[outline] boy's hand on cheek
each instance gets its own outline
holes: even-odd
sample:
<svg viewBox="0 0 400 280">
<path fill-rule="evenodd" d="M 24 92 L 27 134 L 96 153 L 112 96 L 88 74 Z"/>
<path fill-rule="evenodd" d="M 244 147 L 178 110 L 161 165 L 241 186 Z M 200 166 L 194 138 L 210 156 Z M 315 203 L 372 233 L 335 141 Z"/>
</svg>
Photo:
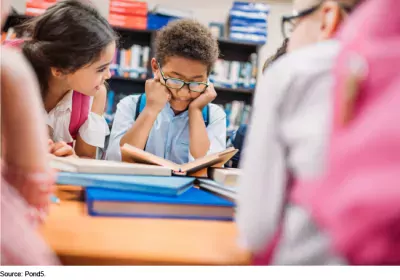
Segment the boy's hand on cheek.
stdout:
<svg viewBox="0 0 400 280">
<path fill-rule="evenodd" d="M 212 83 L 210 83 L 208 87 L 204 93 L 200 94 L 200 96 L 195 99 L 190 103 L 189 108 L 191 110 L 195 109 L 197 110 L 201 110 L 210 103 L 217 97 L 217 94 Z"/>
<path fill-rule="evenodd" d="M 147 101 L 146 99 L 146 107 L 157 113 L 159 113 L 165 106 L 170 100 L 171 96 L 171 94 L 167 87 L 162 84 L 158 76 L 157 75 L 154 79 L 150 79 L 146 81 L 145 89 Z"/>
</svg>

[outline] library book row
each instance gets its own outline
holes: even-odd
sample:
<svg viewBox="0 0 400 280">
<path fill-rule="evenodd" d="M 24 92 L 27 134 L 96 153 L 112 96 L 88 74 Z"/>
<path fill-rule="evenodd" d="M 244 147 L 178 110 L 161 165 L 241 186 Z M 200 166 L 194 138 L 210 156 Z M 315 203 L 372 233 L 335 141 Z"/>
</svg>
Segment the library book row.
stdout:
<svg viewBox="0 0 400 280">
<path fill-rule="evenodd" d="M 235 88 L 253 89 L 255 88 L 257 76 L 257 54 L 253 53 L 250 58 L 250 62 L 229 61 L 218 59 L 210 75 L 210 82 L 214 83 L 215 86 L 220 87 L 237 89 Z M 130 49 L 117 49 L 111 68 L 112 75 L 127 78 L 138 78 L 145 79 L 149 78 L 150 54 L 150 47 L 146 46 L 142 46 L 134 44 Z"/>
</svg>

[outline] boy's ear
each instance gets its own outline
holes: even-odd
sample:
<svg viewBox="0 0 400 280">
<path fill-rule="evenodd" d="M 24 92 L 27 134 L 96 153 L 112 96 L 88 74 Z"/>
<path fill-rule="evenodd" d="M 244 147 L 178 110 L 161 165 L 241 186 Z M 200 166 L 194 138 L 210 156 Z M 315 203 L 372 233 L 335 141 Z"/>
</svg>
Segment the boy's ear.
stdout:
<svg viewBox="0 0 400 280">
<path fill-rule="evenodd" d="M 155 58 L 152 58 L 151 63 L 152 71 L 155 75 L 159 70 L 159 69 L 157 61 Z"/>
<path fill-rule="evenodd" d="M 343 20 L 342 10 L 337 2 L 333 1 L 328 1 L 323 4 L 322 9 L 321 35 L 320 39 L 322 40 L 326 40 L 332 38 L 335 34 Z"/>
</svg>

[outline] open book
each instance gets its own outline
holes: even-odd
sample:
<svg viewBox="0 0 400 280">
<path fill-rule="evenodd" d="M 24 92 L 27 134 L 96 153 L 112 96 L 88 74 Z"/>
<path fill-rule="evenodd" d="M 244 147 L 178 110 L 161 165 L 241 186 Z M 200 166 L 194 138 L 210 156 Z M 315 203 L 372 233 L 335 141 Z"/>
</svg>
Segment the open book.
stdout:
<svg viewBox="0 0 400 280">
<path fill-rule="evenodd" d="M 177 175 L 190 175 L 194 176 L 207 177 L 207 167 L 221 167 L 235 155 L 239 151 L 231 147 L 224 151 L 217 153 L 208 155 L 202 158 L 197 159 L 192 162 L 180 165 L 168 160 L 164 159 L 142 150 L 128 144 L 124 144 L 121 150 L 122 160 L 128 162 L 156 165 L 166 167 L 172 170 L 173 173 Z"/>
</svg>

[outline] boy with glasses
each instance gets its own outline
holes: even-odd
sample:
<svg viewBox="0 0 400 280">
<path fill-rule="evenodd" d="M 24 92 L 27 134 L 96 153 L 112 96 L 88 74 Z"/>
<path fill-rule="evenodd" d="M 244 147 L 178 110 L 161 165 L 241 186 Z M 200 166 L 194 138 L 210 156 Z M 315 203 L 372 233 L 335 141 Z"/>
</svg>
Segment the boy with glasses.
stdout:
<svg viewBox="0 0 400 280">
<path fill-rule="evenodd" d="M 128 96 L 119 102 L 113 125 L 106 158 L 112 160 L 121 160 L 120 147 L 126 143 L 179 164 L 185 163 L 208 154 L 223 151 L 226 147 L 226 115 L 222 108 L 211 103 L 217 95 L 212 84 L 208 80 L 208 76 L 219 55 L 218 43 L 207 28 L 194 20 L 178 20 L 170 23 L 159 32 L 155 44 L 155 56 L 151 62 L 154 78 L 146 81 L 145 94 L 140 97 L 136 96 Z M 145 106 L 141 109 L 142 98 L 145 98 Z M 207 118 L 204 117 L 206 111 Z"/>
<path fill-rule="evenodd" d="M 333 82 L 332 69 L 341 45 L 334 38 L 338 29 L 349 13 L 360 1 L 354 0 L 321 1 L 313 0 L 294 0 L 294 14 L 282 18 L 282 30 L 285 36 L 290 36 L 287 54 L 269 68 L 259 82 L 255 97 L 251 122 L 244 152 L 244 174 L 241 179 L 238 197 L 238 206 L 237 221 L 243 245 L 255 254 L 255 263 L 294 264 L 334 264 L 343 263 L 340 259 L 328 254 L 323 255 L 329 245 L 312 225 L 307 214 L 294 206 L 287 203 L 291 188 L 295 188 L 295 182 L 315 178 L 324 171 L 324 154 L 331 125 L 332 104 L 331 93 Z"/>
</svg>

